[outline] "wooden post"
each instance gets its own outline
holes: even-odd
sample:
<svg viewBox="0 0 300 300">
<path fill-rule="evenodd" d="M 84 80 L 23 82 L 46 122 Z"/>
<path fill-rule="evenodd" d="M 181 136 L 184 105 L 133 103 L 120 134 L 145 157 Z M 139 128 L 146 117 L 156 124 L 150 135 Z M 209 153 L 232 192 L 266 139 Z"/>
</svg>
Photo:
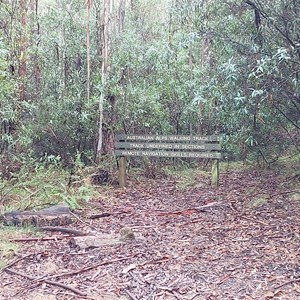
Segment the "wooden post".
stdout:
<svg viewBox="0 0 300 300">
<path fill-rule="evenodd" d="M 219 159 L 215 159 L 217 160 L 213 160 L 212 167 L 211 184 L 213 187 L 217 187 L 219 183 Z"/>
<path fill-rule="evenodd" d="M 121 156 L 119 160 L 119 184 L 120 188 L 124 188 L 126 185 L 126 158 L 125 156 Z"/>
</svg>

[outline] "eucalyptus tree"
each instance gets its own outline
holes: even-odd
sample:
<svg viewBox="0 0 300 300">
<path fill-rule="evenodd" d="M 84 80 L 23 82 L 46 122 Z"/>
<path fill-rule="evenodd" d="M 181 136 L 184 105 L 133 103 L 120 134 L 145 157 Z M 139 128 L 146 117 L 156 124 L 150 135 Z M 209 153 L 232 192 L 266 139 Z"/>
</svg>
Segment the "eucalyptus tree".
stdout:
<svg viewBox="0 0 300 300">
<path fill-rule="evenodd" d="M 0 144 L 0 157 L 7 154 L 7 151 L 10 151 L 13 147 L 15 142 L 14 133 L 16 128 L 17 114 L 18 116 L 17 107 L 17 101 L 12 96 L 17 90 L 15 85 L 10 77 L 9 70 L 9 65 L 6 58 L 9 53 L 9 49 L 5 43 L 2 37 L 0 37 L 0 91 L 1 89 L 0 98 L 0 137 L 1 135 Z"/>
<path fill-rule="evenodd" d="M 186 64 L 190 64 L 192 73 L 191 79 L 186 81 L 192 86 L 190 97 L 191 109 L 199 114 L 194 120 L 200 121 L 200 130 L 214 131 L 225 133 L 230 140 L 227 144 L 227 149 L 232 158 L 241 156 L 246 157 L 253 154 L 257 158 L 268 161 L 268 155 L 275 156 L 287 147 L 297 144 L 298 140 L 287 141 L 288 137 L 294 138 L 299 128 L 297 121 L 299 114 L 299 105 L 297 77 L 299 65 L 296 34 L 299 30 L 299 21 L 296 16 L 300 6 L 297 2 L 285 1 L 229 1 L 197 1 L 173 0 L 171 8 L 173 12 L 171 20 L 173 31 L 183 40 L 191 37 L 185 48 L 190 48 L 190 54 Z M 177 40 L 174 45 L 181 45 Z"/>
<path fill-rule="evenodd" d="M 229 158 L 252 157 L 268 161 L 270 156 L 275 156 L 289 147 L 298 145 L 297 134 L 299 130 L 299 80 L 300 50 L 298 33 L 300 4 L 296 1 L 218 0 L 135 0 L 85 1 L 74 0 L 25 1 L 10 0 L 1 2 L 1 27 L 3 31 L 1 43 L 1 68 L 5 73 L 0 80 L 4 90 L 1 97 L 1 117 L 17 124 L 18 141 L 37 156 L 52 155 L 61 157 L 66 165 L 70 164 L 78 154 L 84 154 L 85 159 L 100 158 L 100 154 L 113 153 L 114 132 L 119 131 L 139 133 L 207 134 L 224 133 L 225 145 Z M 12 83 L 13 79 L 19 85 L 17 90 Z"/>
<path fill-rule="evenodd" d="M 228 14 L 234 17 L 229 20 L 229 25 L 223 27 L 227 28 L 219 31 L 222 40 L 226 42 L 226 47 L 231 55 L 228 61 L 221 64 L 222 68 L 220 73 L 226 76 L 233 85 L 235 93 L 226 93 L 229 97 L 222 106 L 222 110 L 227 111 L 224 115 L 225 132 L 231 134 L 241 145 L 245 156 L 249 153 L 267 162 L 269 157 L 275 157 L 288 148 L 299 145 L 299 141 L 295 138 L 299 132 L 299 125 L 297 121 L 299 114 L 299 88 L 297 76 L 299 69 L 299 57 L 297 49 L 297 32 L 299 32 L 299 21 L 297 16 L 300 6 L 299 2 L 278 0 L 278 1 L 249 1 L 243 1 L 238 5 L 232 1 L 227 3 L 229 10 Z M 231 122 L 229 116 L 236 120 L 235 124 Z M 218 82 L 222 84 L 222 77 Z"/>
<path fill-rule="evenodd" d="M 95 137 L 96 127 L 96 115 L 95 111 L 97 103 L 95 99 L 91 96 L 90 102 L 86 93 L 88 76 L 87 65 L 86 40 L 86 10 L 84 4 L 79 1 L 49 1 L 40 3 L 35 23 L 38 24 L 39 32 L 31 36 L 30 50 L 35 59 L 29 59 L 27 65 L 28 69 L 33 70 L 38 66 L 40 79 L 37 99 L 32 97 L 37 89 L 37 85 L 32 80 L 28 80 L 28 91 L 30 91 L 31 98 L 24 113 L 23 124 L 21 132 L 25 143 L 32 148 L 34 154 L 40 156 L 51 155 L 60 157 L 67 166 L 75 159 L 76 153 L 90 152 L 91 155 Z M 93 49 L 91 49 L 91 57 L 94 57 Z"/>
<path fill-rule="evenodd" d="M 0 87 L 0 158 L 1 167 L 0 172 L 0 177 L 11 176 L 10 162 L 15 156 L 17 149 L 20 149 L 17 144 L 18 138 L 17 130 L 20 124 L 19 120 L 22 112 L 22 108 L 24 104 L 20 100 L 25 100 L 25 85 L 26 63 L 26 40 L 22 31 L 26 26 L 26 17 L 24 4 L 23 2 L 21 8 L 17 6 L 17 1 L 2 1 L 0 4 Z"/>
</svg>

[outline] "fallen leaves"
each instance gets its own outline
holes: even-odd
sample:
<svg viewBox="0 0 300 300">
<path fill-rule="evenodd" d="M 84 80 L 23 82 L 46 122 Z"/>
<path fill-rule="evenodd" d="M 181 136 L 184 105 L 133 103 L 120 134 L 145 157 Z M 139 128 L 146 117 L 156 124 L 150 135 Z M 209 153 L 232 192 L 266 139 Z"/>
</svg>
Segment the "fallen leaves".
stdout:
<svg viewBox="0 0 300 300">
<path fill-rule="evenodd" d="M 113 246 L 101 244 L 101 248 L 90 247 L 81 249 L 71 248 L 69 243 L 70 237 L 66 239 L 62 233 L 50 232 L 48 238 L 38 239 L 24 238 L 22 243 L 28 247 L 23 256 L 14 260 L 0 274 L 0 295 L 9 300 L 31 299 L 33 289 L 36 295 L 49 295 L 59 299 L 151 299 L 156 300 L 171 299 L 190 300 L 223 299 L 283 299 L 290 300 L 299 298 L 300 267 L 299 240 L 299 201 L 286 201 L 289 194 L 274 173 L 267 177 L 254 172 L 222 174 L 220 187 L 212 189 L 205 177 L 202 184 L 183 191 L 178 190 L 174 181 L 169 179 L 134 182 L 126 189 L 111 191 L 114 201 L 96 200 L 92 203 L 98 210 L 85 219 L 77 222 L 76 230 L 89 233 L 94 230 L 103 237 L 115 237 L 123 227 L 133 228 L 137 238 L 129 243 L 118 243 Z M 248 190 L 254 195 L 272 195 L 262 204 L 254 207 L 248 204 L 251 199 Z"/>
</svg>

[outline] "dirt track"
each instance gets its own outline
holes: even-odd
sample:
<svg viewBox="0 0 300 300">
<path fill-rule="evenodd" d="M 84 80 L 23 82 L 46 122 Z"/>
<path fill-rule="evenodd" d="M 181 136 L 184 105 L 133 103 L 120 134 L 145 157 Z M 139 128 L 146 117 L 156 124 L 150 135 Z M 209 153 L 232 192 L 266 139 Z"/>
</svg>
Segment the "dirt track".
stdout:
<svg viewBox="0 0 300 300">
<path fill-rule="evenodd" d="M 51 299 L 187 299 L 191 300 L 218 299 L 300 299 L 300 210 L 299 191 L 292 192 L 280 178 L 271 173 L 262 175 L 255 171 L 222 173 L 220 187 L 212 190 L 207 179 L 198 176 L 199 185 L 184 191 L 178 190 L 174 179 L 145 180 L 138 182 L 130 182 L 130 187 L 124 190 L 114 189 L 105 192 L 102 199 L 96 199 L 90 204 L 85 217 L 69 227 L 89 232 L 96 229 L 102 233 L 118 233 L 123 226 L 132 227 L 137 237 L 135 242 L 80 251 L 70 248 L 68 242 L 70 238 L 58 233 L 49 233 L 48 237 L 53 238 L 57 236 L 57 240 L 33 241 L 22 242 L 24 251 L 18 255 L 23 258 L 0 273 L 0 299 Z M 88 217 L 92 214 L 107 213 L 101 218 L 92 220 Z M 8 269 L 22 274 L 11 274 Z M 64 286 L 56 286 L 59 282 Z"/>
</svg>

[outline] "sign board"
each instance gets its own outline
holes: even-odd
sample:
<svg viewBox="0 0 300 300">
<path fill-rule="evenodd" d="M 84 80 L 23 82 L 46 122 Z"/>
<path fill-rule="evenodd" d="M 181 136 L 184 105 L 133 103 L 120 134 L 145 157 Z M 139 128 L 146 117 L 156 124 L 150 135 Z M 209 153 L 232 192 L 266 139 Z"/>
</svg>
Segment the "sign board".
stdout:
<svg viewBox="0 0 300 300">
<path fill-rule="evenodd" d="M 116 134 L 115 151 L 115 155 L 119 157 L 119 181 L 120 187 L 124 187 L 126 184 L 126 157 L 138 156 L 151 157 L 189 158 L 201 158 L 214 159 L 212 167 L 212 178 L 211 182 L 213 186 L 218 186 L 219 170 L 219 161 L 221 158 L 221 153 L 220 136 L 215 135 L 205 136 L 179 135 L 168 135 L 164 136 L 160 135 L 152 135 Z"/>
<path fill-rule="evenodd" d="M 221 150 L 221 145 L 218 143 L 211 144 L 205 143 L 198 144 L 180 143 L 163 143 L 151 142 L 147 143 L 141 142 L 116 142 L 115 145 L 117 149 L 164 149 L 168 150 L 169 149 L 180 150 L 184 149 L 191 150 Z"/>
<path fill-rule="evenodd" d="M 221 153 L 217 152 L 185 152 L 177 151 L 179 152 L 173 151 L 165 151 L 161 150 L 153 151 L 131 150 L 115 150 L 115 155 L 118 156 L 138 156 L 159 157 L 167 157 L 188 158 L 204 158 L 217 159 L 221 159 Z"/>
<path fill-rule="evenodd" d="M 160 135 L 141 135 L 127 134 L 129 135 L 121 134 L 117 134 L 116 136 L 116 140 L 119 141 L 152 141 L 173 142 L 212 142 L 214 141 L 219 142 L 220 140 L 220 136 L 215 135 L 205 136 L 201 136 L 179 135 L 168 135 L 164 136 Z"/>
</svg>

